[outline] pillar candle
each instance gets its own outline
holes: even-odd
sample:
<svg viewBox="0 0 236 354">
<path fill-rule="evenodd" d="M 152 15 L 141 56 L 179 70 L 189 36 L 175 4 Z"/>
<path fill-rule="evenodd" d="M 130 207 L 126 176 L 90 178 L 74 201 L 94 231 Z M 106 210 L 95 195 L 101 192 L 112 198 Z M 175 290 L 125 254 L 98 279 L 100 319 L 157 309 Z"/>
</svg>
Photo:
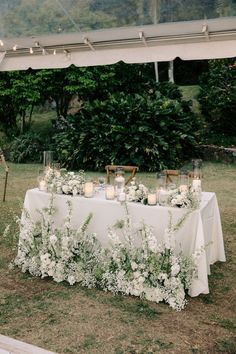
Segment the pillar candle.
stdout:
<svg viewBox="0 0 236 354">
<path fill-rule="evenodd" d="M 193 179 L 192 184 L 192 188 L 194 191 L 201 190 L 201 180 L 199 179 Z"/>
<path fill-rule="evenodd" d="M 89 198 L 93 197 L 94 193 L 94 189 L 93 182 L 86 182 L 84 186 L 84 196 L 88 198 Z"/>
<path fill-rule="evenodd" d="M 117 199 L 118 197 L 118 201 L 122 202 L 126 201 L 126 196 L 125 192 L 122 192 L 118 195 Z"/>
<path fill-rule="evenodd" d="M 107 200 L 113 200 L 115 197 L 115 190 L 114 186 L 107 186 L 106 189 L 105 195 Z"/>
</svg>

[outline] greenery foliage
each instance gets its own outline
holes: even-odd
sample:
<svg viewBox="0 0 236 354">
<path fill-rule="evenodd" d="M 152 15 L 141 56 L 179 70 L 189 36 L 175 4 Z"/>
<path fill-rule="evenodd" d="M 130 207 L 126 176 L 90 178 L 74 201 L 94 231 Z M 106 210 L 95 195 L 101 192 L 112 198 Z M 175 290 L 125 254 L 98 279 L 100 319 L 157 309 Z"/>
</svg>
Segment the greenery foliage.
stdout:
<svg viewBox="0 0 236 354">
<path fill-rule="evenodd" d="M 103 169 L 106 164 L 131 164 L 138 165 L 141 169 L 153 171 L 167 166 L 172 167 L 179 163 L 181 159 L 186 158 L 192 151 L 196 142 L 199 122 L 191 112 L 189 103 L 178 99 L 172 99 L 168 96 L 181 96 L 175 86 L 170 84 L 164 84 L 163 89 L 168 95 L 162 95 L 160 91 L 154 88 L 141 94 L 139 93 L 134 94 L 116 93 L 112 94 L 105 100 L 86 101 L 77 115 L 68 116 L 67 120 L 62 119 L 57 126 L 57 131 L 53 138 L 55 149 L 63 165 L 70 168 Z"/>
<path fill-rule="evenodd" d="M 223 133 L 227 135 L 236 136 L 236 63 L 235 59 L 225 59 L 223 60 L 213 60 L 209 61 L 209 71 L 203 74 L 200 82 L 201 88 L 199 99 L 202 107 L 202 111 L 206 118 L 209 124 L 209 129 L 217 133 Z"/>
<path fill-rule="evenodd" d="M 32 161 L 36 162 L 39 161 L 41 154 L 42 156 L 42 151 L 45 150 L 44 144 L 45 144 L 44 140 L 36 133 L 32 132 L 28 132 L 24 134 L 23 134 L 18 137 L 15 137 L 10 146 L 10 160 L 14 162 L 27 162 Z"/>
</svg>

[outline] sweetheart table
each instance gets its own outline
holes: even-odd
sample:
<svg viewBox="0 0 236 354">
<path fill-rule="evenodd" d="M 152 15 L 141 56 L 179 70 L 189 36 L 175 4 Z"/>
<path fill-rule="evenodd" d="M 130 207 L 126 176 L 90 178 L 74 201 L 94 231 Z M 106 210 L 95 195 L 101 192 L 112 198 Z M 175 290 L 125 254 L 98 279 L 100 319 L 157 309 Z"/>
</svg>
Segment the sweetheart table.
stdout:
<svg viewBox="0 0 236 354">
<path fill-rule="evenodd" d="M 205 294 L 209 293 L 208 280 L 208 274 L 210 274 L 210 265 L 218 261 L 225 261 L 225 255 L 223 237 L 220 216 L 217 200 L 215 193 L 203 192 L 202 195 L 200 208 L 192 211 L 187 217 L 180 229 L 175 234 L 176 241 L 175 246 L 177 252 L 182 251 L 184 255 L 191 255 L 195 252 L 199 252 L 198 267 L 198 276 L 193 281 L 189 294 L 191 296 L 197 296 L 202 293 Z M 109 239 L 107 235 L 108 228 L 114 226 L 118 220 L 124 220 L 126 213 L 124 205 L 114 200 L 105 200 L 105 192 L 101 191 L 92 198 L 87 198 L 80 196 L 74 196 L 55 194 L 53 204 L 56 209 L 53 219 L 55 227 L 61 227 L 63 224 L 68 213 L 68 199 L 72 204 L 72 224 L 74 228 L 78 228 L 87 217 L 90 212 L 93 216 L 89 226 L 88 231 L 95 234 L 103 247 L 109 247 Z M 188 210 L 179 208 L 167 207 L 156 205 L 155 206 L 143 205 L 140 203 L 129 202 L 126 205 L 133 224 L 137 229 L 141 222 L 153 227 L 154 233 L 158 240 L 162 243 L 171 215 L 173 224 L 177 223 L 186 214 Z M 40 213 L 37 211 L 48 206 L 50 202 L 51 194 L 34 189 L 26 191 L 24 203 L 24 208 L 28 211 L 31 218 L 37 222 L 40 218 Z M 137 245 L 139 241 L 137 237 Z"/>
</svg>

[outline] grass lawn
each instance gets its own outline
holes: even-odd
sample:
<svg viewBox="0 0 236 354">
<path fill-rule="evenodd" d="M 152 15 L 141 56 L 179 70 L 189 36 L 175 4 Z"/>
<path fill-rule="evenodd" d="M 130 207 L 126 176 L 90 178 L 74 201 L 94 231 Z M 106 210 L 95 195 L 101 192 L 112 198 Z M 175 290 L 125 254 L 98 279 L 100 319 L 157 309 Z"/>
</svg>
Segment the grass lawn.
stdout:
<svg viewBox="0 0 236 354">
<path fill-rule="evenodd" d="M 176 312 L 164 304 L 156 304 L 131 297 L 116 296 L 95 289 L 89 290 L 78 285 L 71 287 L 65 284 L 58 284 L 50 280 L 34 278 L 17 270 L 9 270 L 7 266 L 16 253 L 17 240 L 16 235 L 16 230 L 12 232 L 11 237 L 4 238 L 3 233 L 6 225 L 12 221 L 15 214 L 20 215 L 21 207 L 26 190 L 36 186 L 37 172 L 40 166 L 31 164 L 23 165 L 10 164 L 9 184 L 6 203 L 0 202 L 0 333 L 60 353 L 102 353 L 106 354 L 139 353 L 171 353 L 175 354 L 194 353 L 236 353 L 236 244 L 235 240 L 236 230 L 236 165 L 229 165 L 217 163 L 204 163 L 204 190 L 216 192 L 221 213 L 227 259 L 227 263 L 218 263 L 211 267 L 212 274 L 209 278 L 210 294 L 188 299 L 188 306 L 181 312 Z M 151 185 L 155 183 L 155 174 L 139 174 L 141 180 L 146 184 Z M 0 193 L 2 193 L 4 180 L 4 171 L 0 169 Z M 94 177 L 98 174 L 90 173 Z"/>
</svg>

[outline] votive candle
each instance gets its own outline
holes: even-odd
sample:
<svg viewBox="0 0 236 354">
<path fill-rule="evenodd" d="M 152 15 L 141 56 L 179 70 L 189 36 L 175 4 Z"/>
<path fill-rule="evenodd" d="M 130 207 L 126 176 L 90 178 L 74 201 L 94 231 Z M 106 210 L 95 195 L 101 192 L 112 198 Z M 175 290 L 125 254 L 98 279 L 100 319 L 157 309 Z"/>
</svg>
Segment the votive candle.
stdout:
<svg viewBox="0 0 236 354">
<path fill-rule="evenodd" d="M 155 193 L 149 193 L 148 196 L 148 205 L 156 205 L 157 203 L 157 194 Z"/>
<path fill-rule="evenodd" d="M 42 191 L 46 192 L 47 190 L 47 182 L 45 180 L 41 180 L 39 183 L 39 190 Z"/>
</svg>

